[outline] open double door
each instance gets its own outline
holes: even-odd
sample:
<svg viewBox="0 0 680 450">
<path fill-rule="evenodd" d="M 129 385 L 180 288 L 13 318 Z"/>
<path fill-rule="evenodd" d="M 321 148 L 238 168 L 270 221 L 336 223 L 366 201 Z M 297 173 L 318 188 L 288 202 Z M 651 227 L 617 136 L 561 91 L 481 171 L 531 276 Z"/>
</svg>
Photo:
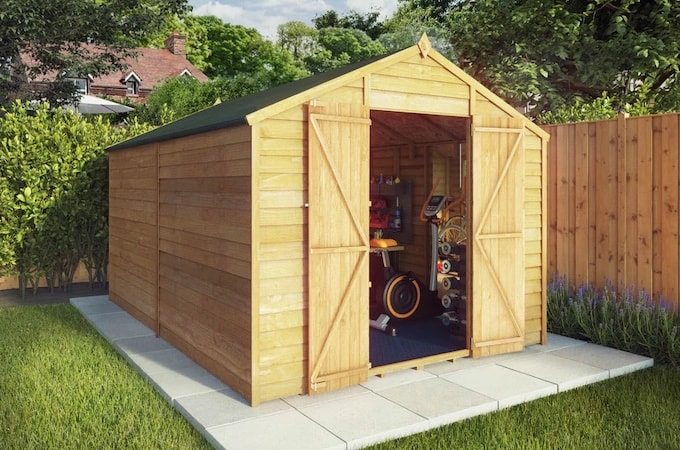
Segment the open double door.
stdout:
<svg viewBox="0 0 680 450">
<path fill-rule="evenodd" d="M 309 106 L 308 203 L 308 374 L 308 393 L 313 394 L 358 384 L 366 380 L 369 373 L 369 299 L 368 295 L 369 215 L 370 110 L 360 104 L 325 104 Z M 472 326 L 470 348 L 472 356 L 483 356 L 521 350 L 524 344 L 524 250 L 523 221 L 524 185 L 523 180 L 524 154 L 522 121 L 517 119 L 476 117 L 473 121 L 471 154 L 468 159 L 471 169 L 469 206 L 471 231 L 468 236 L 471 263 L 468 298 Z"/>
</svg>

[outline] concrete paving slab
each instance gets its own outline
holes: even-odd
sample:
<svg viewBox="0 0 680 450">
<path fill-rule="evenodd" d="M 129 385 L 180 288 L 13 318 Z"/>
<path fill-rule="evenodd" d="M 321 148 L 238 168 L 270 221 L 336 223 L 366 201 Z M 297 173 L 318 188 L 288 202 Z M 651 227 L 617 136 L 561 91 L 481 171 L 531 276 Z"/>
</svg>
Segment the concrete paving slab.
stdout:
<svg viewBox="0 0 680 450">
<path fill-rule="evenodd" d="M 277 414 L 269 415 L 213 428 L 206 430 L 207 438 L 216 449 L 242 450 L 279 450 L 284 449 L 307 450 L 335 450 L 346 449 L 346 444 L 339 438 L 308 417 L 296 410 L 289 410 Z"/>
<path fill-rule="evenodd" d="M 173 346 L 162 338 L 157 337 L 154 335 L 146 335 L 144 336 L 130 338 L 126 338 L 115 341 L 114 346 L 121 352 L 127 354 L 135 354 L 174 348 Z"/>
<path fill-rule="evenodd" d="M 557 384 L 548 382 L 523 373 L 518 372 L 499 365 L 487 365 L 460 371 L 442 376 L 443 378 L 498 401 L 498 408 L 504 408 L 557 393 Z"/>
<path fill-rule="evenodd" d="M 453 363 L 446 361 L 425 365 L 424 370 L 435 375 L 440 376 L 462 370 L 465 370 L 476 367 L 491 365 L 521 356 L 536 353 L 536 352 L 526 348 L 523 352 L 512 353 L 476 358 L 469 357 L 459 358 Z"/>
<path fill-rule="evenodd" d="M 367 393 L 369 390 L 360 385 L 356 385 L 332 391 L 314 395 L 298 395 L 287 397 L 283 400 L 288 404 L 297 409 L 314 405 L 331 402 Z"/>
<path fill-rule="evenodd" d="M 435 427 L 494 411 L 498 409 L 497 401 L 489 397 L 442 378 L 431 378 L 379 391 L 380 395 L 413 412 L 428 419 L 430 427 Z"/>
<path fill-rule="evenodd" d="M 609 372 L 603 369 L 564 358 L 561 358 L 549 352 L 519 357 L 498 363 L 502 366 L 556 384 L 559 392 L 604 380 L 609 378 Z"/>
<path fill-rule="evenodd" d="M 370 376 L 368 380 L 361 385 L 375 392 L 387 389 L 428 379 L 436 378 L 436 375 L 424 370 L 407 369 L 388 373 L 381 376 Z"/>
<path fill-rule="evenodd" d="M 108 339 L 113 342 L 119 339 L 144 336 L 153 336 L 156 334 L 143 324 L 125 312 L 112 312 L 87 315 L 86 317 L 91 324 L 103 335 Z"/>
<path fill-rule="evenodd" d="M 347 448 L 360 448 L 367 445 L 423 431 L 429 427 L 426 418 L 411 411 L 375 393 L 370 392 L 364 394 L 302 408 L 299 411 L 347 443 Z"/>
<path fill-rule="evenodd" d="M 547 344 L 543 345 L 539 344 L 529 346 L 528 349 L 539 352 L 548 352 L 558 350 L 558 349 L 569 348 L 581 345 L 586 344 L 586 341 L 576 339 L 551 333 L 548 333 Z"/>
<path fill-rule="evenodd" d="M 208 371 L 197 365 L 145 375 L 164 397 L 172 402 L 179 398 L 191 395 L 201 394 L 214 391 L 225 389 L 226 386 L 218 379 L 209 373 Z"/>
<path fill-rule="evenodd" d="M 70 303 L 80 311 L 84 315 L 88 315 L 112 312 L 123 312 L 123 310 L 117 305 L 109 300 L 108 295 L 99 295 L 101 296 L 82 297 L 70 299 Z"/>
<path fill-rule="evenodd" d="M 291 406 L 282 400 L 276 400 L 263 403 L 256 408 L 252 408 L 241 396 L 229 388 L 178 398 L 175 404 L 178 409 L 192 424 L 196 429 L 204 429 L 227 425 L 246 420 L 283 412 L 293 410 Z"/>
<path fill-rule="evenodd" d="M 641 356 L 615 349 L 608 348 L 590 343 L 585 343 L 581 347 L 569 347 L 554 351 L 553 355 L 608 370 L 610 377 L 618 376 L 635 371 L 651 367 L 653 366 L 653 359 Z"/>
<path fill-rule="evenodd" d="M 141 353 L 135 353 L 125 354 L 128 361 L 139 371 L 147 374 L 151 374 L 188 367 L 195 365 L 195 362 L 178 350 L 173 348 L 159 350 Z"/>
</svg>

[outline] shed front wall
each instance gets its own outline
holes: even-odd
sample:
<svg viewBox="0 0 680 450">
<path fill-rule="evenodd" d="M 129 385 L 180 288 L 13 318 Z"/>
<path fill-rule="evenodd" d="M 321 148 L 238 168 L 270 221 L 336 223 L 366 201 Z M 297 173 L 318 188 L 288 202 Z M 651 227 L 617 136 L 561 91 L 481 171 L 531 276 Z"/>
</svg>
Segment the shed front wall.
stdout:
<svg viewBox="0 0 680 450">
<path fill-rule="evenodd" d="M 381 110 L 468 117 L 474 114 L 512 118 L 514 111 L 496 106 L 496 100 L 483 95 L 450 68 L 431 58 L 423 58 L 415 51 L 411 58 L 396 63 L 377 65 L 370 73 L 361 74 L 329 91 L 320 93 L 253 125 L 253 185 L 255 189 L 253 210 L 254 238 L 254 286 L 258 286 L 259 294 L 253 297 L 259 317 L 254 333 L 257 337 L 254 342 L 254 397 L 261 401 L 304 393 L 307 361 L 307 321 L 306 270 L 307 226 L 304 204 L 307 200 L 306 184 L 307 174 L 307 122 L 306 103 L 312 101 L 324 103 L 354 103 L 366 105 L 372 110 Z M 527 128 L 525 133 L 524 180 L 524 216 L 525 344 L 541 343 L 545 335 L 545 285 L 543 204 L 544 200 L 544 166 L 545 144 L 542 137 Z M 426 172 L 425 166 L 413 167 L 414 160 L 407 155 L 395 156 L 397 167 L 415 177 Z M 429 186 L 415 186 L 413 203 L 419 206 L 425 199 Z M 414 246 L 425 247 L 425 233 L 415 236 Z"/>
</svg>

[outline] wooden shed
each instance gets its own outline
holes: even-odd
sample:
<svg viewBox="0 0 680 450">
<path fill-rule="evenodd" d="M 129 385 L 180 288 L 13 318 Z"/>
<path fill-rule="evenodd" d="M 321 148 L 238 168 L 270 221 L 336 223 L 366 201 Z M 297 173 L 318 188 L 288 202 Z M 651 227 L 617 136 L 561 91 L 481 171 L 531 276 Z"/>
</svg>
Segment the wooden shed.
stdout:
<svg viewBox="0 0 680 450">
<path fill-rule="evenodd" d="M 109 148 L 110 200 L 110 298 L 238 392 L 253 405 L 289 395 L 318 393 L 361 383 L 369 376 L 433 362 L 517 351 L 546 339 L 546 133 L 433 49 L 425 36 L 413 47 L 217 105 Z M 433 246 L 428 224 L 420 221 L 418 211 L 431 192 L 462 199 L 460 210 L 449 210 L 446 215 L 460 215 L 468 235 L 458 262 L 458 298 L 465 303 L 457 332 L 443 332 L 452 343 L 423 355 L 377 365 L 373 355 L 379 344 L 369 323 L 372 282 L 370 240 L 378 231 L 397 240 L 398 270 L 419 279 L 427 279 Z M 377 202 L 384 206 L 387 224 L 374 224 L 371 208 Z M 403 224 L 397 231 L 391 226 L 399 197 Z M 424 335 L 442 335 L 443 322 L 436 318 Z M 403 321 L 397 322 L 397 337 L 379 332 L 381 341 L 396 342 Z"/>
</svg>

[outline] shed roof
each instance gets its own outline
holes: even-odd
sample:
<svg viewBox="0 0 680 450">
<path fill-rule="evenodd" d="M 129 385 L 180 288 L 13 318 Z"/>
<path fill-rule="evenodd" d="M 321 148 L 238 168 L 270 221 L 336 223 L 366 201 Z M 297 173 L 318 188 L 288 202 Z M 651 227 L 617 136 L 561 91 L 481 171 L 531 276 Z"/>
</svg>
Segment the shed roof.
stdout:
<svg viewBox="0 0 680 450">
<path fill-rule="evenodd" d="M 201 133 L 247 123 L 246 116 L 251 113 L 259 110 L 307 90 L 384 58 L 389 55 L 383 55 L 372 58 L 278 86 L 212 106 L 138 136 L 114 145 L 108 148 L 109 151 L 122 149 Z"/>
<path fill-rule="evenodd" d="M 151 131 L 109 147 L 108 151 L 128 148 L 221 129 L 243 124 L 253 124 L 276 110 L 276 104 L 290 106 L 288 102 L 301 100 L 301 96 L 318 94 L 318 89 L 330 88 L 334 82 L 346 82 L 350 76 L 364 76 L 370 65 L 391 64 L 404 57 L 409 57 L 414 49 L 422 55 L 430 57 L 473 88 L 510 116 L 524 119 L 526 126 L 539 136 L 547 138 L 547 133 L 457 66 L 432 49 L 425 33 L 418 44 L 400 51 L 372 58 L 282 85 L 263 91 L 215 105 Z"/>
</svg>

